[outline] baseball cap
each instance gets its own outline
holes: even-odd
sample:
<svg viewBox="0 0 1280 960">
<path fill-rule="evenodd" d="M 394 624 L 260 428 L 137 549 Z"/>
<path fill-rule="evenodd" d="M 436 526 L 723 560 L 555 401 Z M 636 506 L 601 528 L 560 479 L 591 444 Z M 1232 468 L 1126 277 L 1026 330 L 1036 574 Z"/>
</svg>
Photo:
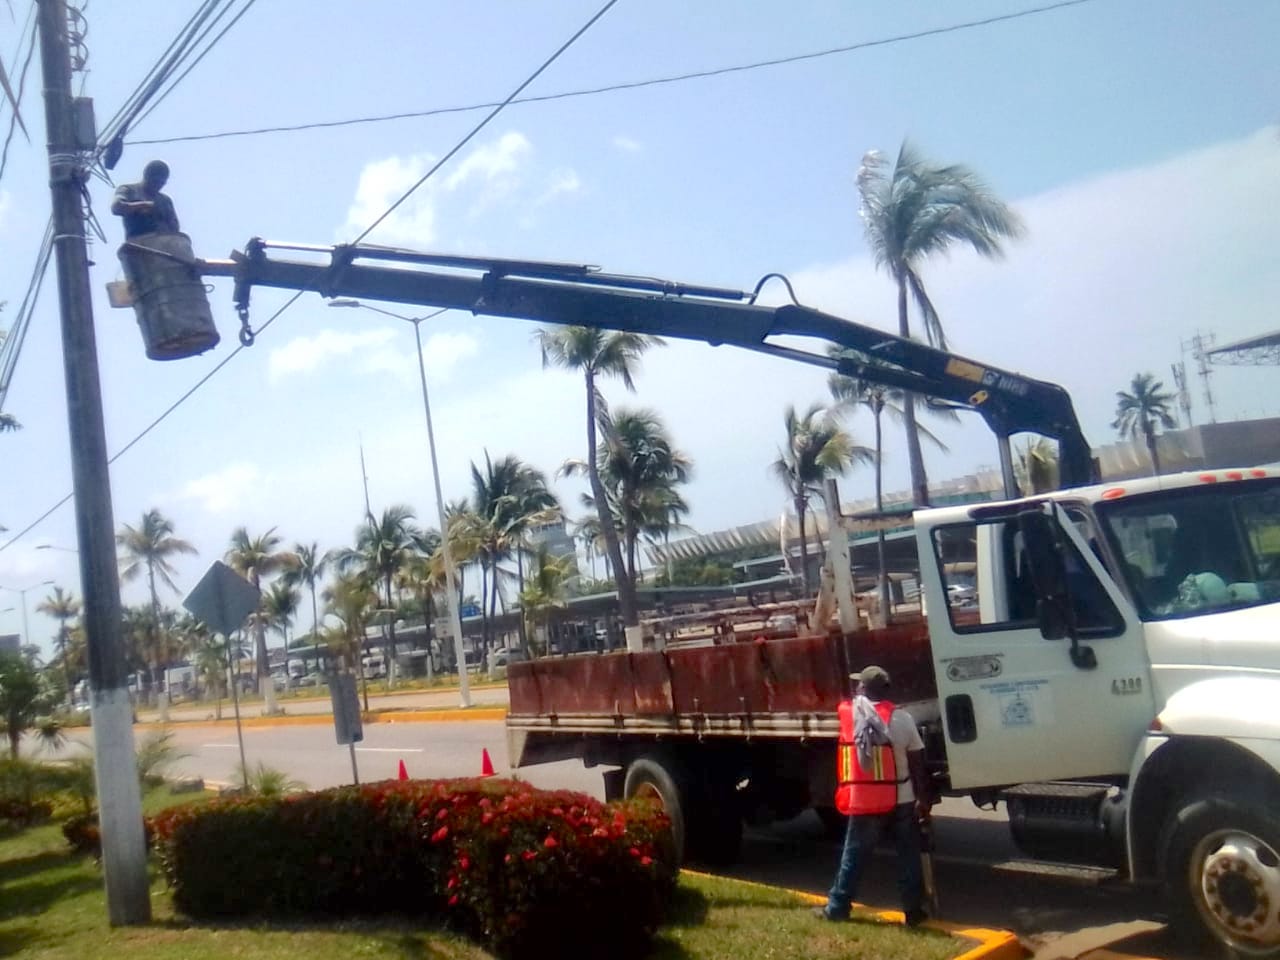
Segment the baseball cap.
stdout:
<svg viewBox="0 0 1280 960">
<path fill-rule="evenodd" d="M 884 668 L 874 665 L 869 665 L 859 672 L 850 674 L 850 680 L 860 682 L 869 687 L 890 687 L 890 675 Z"/>
</svg>

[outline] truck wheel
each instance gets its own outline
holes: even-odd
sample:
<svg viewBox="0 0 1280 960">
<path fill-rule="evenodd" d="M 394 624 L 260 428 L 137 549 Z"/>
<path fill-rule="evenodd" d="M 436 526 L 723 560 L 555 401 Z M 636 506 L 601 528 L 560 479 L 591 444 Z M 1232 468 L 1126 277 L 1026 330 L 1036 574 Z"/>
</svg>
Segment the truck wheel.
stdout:
<svg viewBox="0 0 1280 960">
<path fill-rule="evenodd" d="M 627 768 L 624 785 L 624 796 L 628 799 L 638 798 L 657 800 L 670 820 L 675 848 L 682 860 L 685 855 L 686 833 L 686 801 L 687 793 L 668 761 L 649 755 L 633 760 Z"/>
<path fill-rule="evenodd" d="M 1265 803 L 1254 809 L 1217 794 L 1188 801 L 1171 816 L 1163 834 L 1167 853 L 1165 874 L 1171 926 L 1182 937 L 1200 945 L 1215 945 L 1224 955 L 1269 960 L 1280 958 L 1280 822 L 1264 813 Z"/>
</svg>

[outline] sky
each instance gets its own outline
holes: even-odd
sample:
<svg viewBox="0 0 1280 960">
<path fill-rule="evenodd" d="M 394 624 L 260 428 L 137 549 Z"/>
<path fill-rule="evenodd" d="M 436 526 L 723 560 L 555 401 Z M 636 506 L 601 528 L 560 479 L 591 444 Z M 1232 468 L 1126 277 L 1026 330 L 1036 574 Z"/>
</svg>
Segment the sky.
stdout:
<svg viewBox="0 0 1280 960">
<path fill-rule="evenodd" d="M 961 251 L 927 262 L 922 273 L 956 352 L 1066 386 L 1092 443 L 1112 442 L 1115 395 L 1140 370 L 1165 380 L 1197 331 L 1226 342 L 1280 328 L 1280 118 L 1279 5 L 1265 0 L 1094 0 L 1021 18 L 717 76 L 507 107 L 367 239 L 436 252 L 594 264 L 611 271 L 750 290 L 765 273 L 785 272 L 802 302 L 885 329 L 896 324 L 894 285 L 872 262 L 857 213 L 856 172 L 866 149 L 893 155 L 905 138 L 932 160 L 967 164 L 1022 215 L 1028 232 L 994 263 Z M 173 170 L 167 190 L 199 256 L 221 258 L 253 237 L 325 246 L 353 240 L 485 116 L 473 111 L 262 135 L 171 141 L 233 131 L 500 102 L 597 12 L 600 0 L 256 4 L 129 136 L 114 181 L 137 180 L 146 161 L 163 157 Z M 435 507 L 411 325 L 367 310 L 335 310 L 308 293 L 111 467 L 116 528 L 158 507 L 200 552 L 177 562 L 175 606 L 241 527 L 327 548 L 350 543 L 363 512 L 361 446 L 374 510 L 403 502 L 434 527 Z M 1033 0 L 894 3 L 620 0 L 525 91 L 537 97 L 810 54 L 976 21 L 1038 6 Z M 828 401 L 823 370 L 741 351 L 674 340 L 644 357 L 635 395 L 606 382 L 610 404 L 656 409 L 694 465 L 688 525 L 701 533 L 779 515 L 786 498 L 768 468 L 782 439 L 784 408 Z M 583 385 L 573 374 L 542 369 L 532 324 L 449 312 L 421 326 L 446 500 L 468 495 L 470 463 L 513 453 L 548 473 L 585 453 Z M 20 632 L 23 588 L 32 638 L 46 642 L 55 624 L 34 609 L 53 581 L 79 594 L 73 508 L 68 503 L 14 539 L 72 489 L 54 275 L 51 269 L 4 406 L 25 428 L 0 439 L 0 631 Z M 92 282 L 109 451 L 118 451 L 234 350 L 237 323 L 228 280 L 212 280 L 210 296 L 223 345 L 202 357 L 162 364 L 146 360 L 132 311 L 109 308 L 104 285 L 120 277 L 110 185 L 93 181 L 91 203 L 109 239 L 92 245 Z M 197 7 L 195 0 L 133 0 L 128 9 L 91 4 L 83 88 L 105 126 Z M 37 57 L 21 107 L 32 141 L 15 136 L 0 184 L 0 328 L 8 325 L 26 288 L 49 207 Z M 1275 368 L 1216 367 L 1213 382 L 1219 420 L 1280 414 Z M 980 424 L 935 425 L 951 451 L 925 453 L 932 478 L 954 477 L 995 462 L 995 445 Z M 0 58 L 17 81 L 26 0 L 0 12 Z M 903 444 L 890 432 L 884 456 L 888 490 L 906 486 Z M 287 292 L 255 290 L 251 322 L 261 324 L 289 299 Z M 582 480 L 553 480 L 570 516 L 581 515 Z M 864 468 L 841 480 L 846 500 L 869 495 L 873 476 Z M 854 417 L 847 427 L 869 444 L 871 422 Z M 410 317 L 430 311 L 379 302 L 372 304 Z M 124 584 L 125 602 L 142 601 L 142 584 Z M 1196 382 L 1194 420 L 1208 419 Z"/>
</svg>

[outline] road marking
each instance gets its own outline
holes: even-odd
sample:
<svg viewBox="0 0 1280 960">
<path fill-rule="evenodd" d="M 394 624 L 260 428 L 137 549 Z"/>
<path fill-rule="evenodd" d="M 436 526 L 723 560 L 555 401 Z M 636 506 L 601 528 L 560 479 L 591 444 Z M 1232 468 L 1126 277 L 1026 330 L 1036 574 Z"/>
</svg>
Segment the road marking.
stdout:
<svg viewBox="0 0 1280 960">
<path fill-rule="evenodd" d="M 420 753 L 425 752 L 425 748 L 386 748 L 364 747 L 355 747 L 356 752 L 394 753 Z"/>
</svg>

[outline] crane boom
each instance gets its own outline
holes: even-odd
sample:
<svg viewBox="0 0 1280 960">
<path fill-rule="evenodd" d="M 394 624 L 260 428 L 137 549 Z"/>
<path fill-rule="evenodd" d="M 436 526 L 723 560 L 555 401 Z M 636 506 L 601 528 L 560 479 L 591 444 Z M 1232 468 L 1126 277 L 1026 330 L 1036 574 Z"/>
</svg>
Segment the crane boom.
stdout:
<svg viewBox="0 0 1280 960">
<path fill-rule="evenodd" d="M 796 303 L 768 307 L 757 302 L 758 292 L 677 283 L 653 278 L 606 274 L 588 265 L 450 256 L 363 244 L 327 247 L 269 242 L 255 238 L 225 261 L 198 260 L 196 267 L 203 276 L 231 276 L 235 281 L 235 301 L 245 319 L 253 286 L 317 292 L 326 297 L 357 297 L 550 323 L 592 327 L 736 346 L 818 366 L 866 381 L 910 391 L 978 412 L 999 439 L 1006 494 L 1016 495 L 1008 439 L 1014 433 L 1033 432 L 1059 441 L 1059 474 L 1064 487 L 1095 482 L 1096 469 L 1067 392 L 1060 386 L 996 368 Z M 835 356 L 773 341 L 780 336 L 814 339 L 837 345 L 843 353 Z M 312 259 L 286 259 L 268 254 L 274 249 L 306 254 Z"/>
</svg>

